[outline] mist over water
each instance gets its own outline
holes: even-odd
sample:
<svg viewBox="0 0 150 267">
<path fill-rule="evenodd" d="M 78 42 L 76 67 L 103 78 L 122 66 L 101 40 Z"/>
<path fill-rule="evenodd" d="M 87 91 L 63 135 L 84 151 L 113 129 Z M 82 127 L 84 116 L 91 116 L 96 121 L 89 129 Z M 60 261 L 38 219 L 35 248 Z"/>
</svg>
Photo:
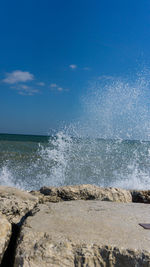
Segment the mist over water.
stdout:
<svg viewBox="0 0 150 267">
<path fill-rule="evenodd" d="M 80 118 L 54 135 L 49 137 L 49 142 L 36 144 L 25 142 L 20 143 L 18 148 L 16 143 L 6 158 L 2 153 L 2 159 L 0 163 L 0 184 L 12 185 L 29 190 L 39 188 L 44 185 L 54 186 L 89 183 L 101 186 L 111 186 L 132 189 L 150 189 L 150 89 L 149 72 L 139 74 L 133 79 L 125 79 L 109 77 L 99 77 L 88 89 L 85 95 L 81 97 L 81 104 L 82 110 Z M 6 150 L 6 148 L 2 148 L 2 152 Z"/>
<path fill-rule="evenodd" d="M 146 140 L 150 140 L 150 81 L 149 77 L 150 77 L 147 73 L 143 74 L 137 75 L 135 79 L 133 80 L 109 77 L 102 76 L 95 82 L 90 86 L 88 90 L 86 95 L 82 97 L 82 114 L 77 127 L 76 132 L 80 133 L 81 136 L 87 136 L 97 138 L 113 139 Z"/>
<path fill-rule="evenodd" d="M 56 136 L 55 145 L 58 141 L 58 146 L 55 150 L 60 159 L 53 170 L 56 174 L 52 177 L 59 177 L 59 181 L 63 181 L 63 184 L 70 184 L 90 183 L 102 186 L 114 186 L 126 188 L 133 188 L 144 189 L 150 187 L 150 143 L 147 141 L 150 141 L 150 84 L 148 71 L 139 74 L 133 79 L 125 79 L 109 77 L 101 77 L 89 87 L 86 94 L 81 99 L 82 110 L 81 117 L 75 122 L 61 132 Z M 53 151 L 50 152 L 52 157 Z"/>
</svg>

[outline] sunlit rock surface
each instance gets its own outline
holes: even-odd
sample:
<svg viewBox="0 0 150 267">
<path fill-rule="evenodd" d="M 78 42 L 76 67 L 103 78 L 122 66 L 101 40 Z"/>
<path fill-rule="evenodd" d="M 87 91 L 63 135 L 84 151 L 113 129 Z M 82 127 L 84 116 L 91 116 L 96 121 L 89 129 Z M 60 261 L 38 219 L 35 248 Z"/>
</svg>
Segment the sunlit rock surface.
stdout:
<svg viewBox="0 0 150 267">
<path fill-rule="evenodd" d="M 34 195 L 38 197 L 41 203 L 43 203 L 47 201 L 52 202 L 66 201 L 75 200 L 93 200 L 95 199 L 103 201 L 124 202 L 132 202 L 132 199 L 130 191 L 122 189 L 114 188 L 104 188 L 93 185 L 87 184 L 83 185 L 64 186 L 60 187 L 43 187 L 39 190 L 41 191 L 36 191 L 30 192 Z"/>
<path fill-rule="evenodd" d="M 119 203 L 94 200 L 87 201 L 81 200 L 64 202 L 40 204 L 39 209 L 34 211 L 32 216 L 27 218 L 21 230 L 16 251 L 15 266 L 25 267 L 28 266 L 33 267 L 44 266 L 83 267 L 96 267 L 100 266 L 107 267 L 150 267 L 150 230 L 145 230 L 138 223 L 150 223 L 150 205 L 131 203 Z"/>
<path fill-rule="evenodd" d="M 31 210 L 32 210 L 34 206 L 38 203 L 38 199 L 27 192 L 11 187 L 4 186 L 0 186 L 0 212 L 3 214 L 5 214 L 9 222 L 14 223 L 19 223 L 19 222 L 22 218 L 24 216 Z"/>
<path fill-rule="evenodd" d="M 11 237 L 11 225 L 8 221 L 5 216 L 0 213 L 0 265 L 4 254 L 4 253 L 6 250 Z"/>
</svg>

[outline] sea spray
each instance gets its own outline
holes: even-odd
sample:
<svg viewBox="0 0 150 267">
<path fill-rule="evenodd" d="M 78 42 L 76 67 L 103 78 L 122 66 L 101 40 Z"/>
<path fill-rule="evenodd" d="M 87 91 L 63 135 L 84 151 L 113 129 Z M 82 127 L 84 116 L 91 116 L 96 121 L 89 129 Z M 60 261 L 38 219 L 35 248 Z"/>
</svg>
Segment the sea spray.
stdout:
<svg viewBox="0 0 150 267">
<path fill-rule="evenodd" d="M 50 136 L 48 142 L 38 142 L 34 141 L 34 136 L 32 141 L 4 142 L 0 141 L 0 184 L 11 185 L 29 190 L 38 189 L 43 185 L 52 186 L 56 186 L 74 184 L 83 184 L 88 183 L 103 186 L 111 186 L 132 189 L 150 189 L 150 88 L 150 83 L 147 75 L 137 75 L 136 79 L 126 79 L 107 77 L 101 77 L 90 86 L 84 96 L 81 97 L 81 115 L 78 119 L 60 131 L 54 136 Z"/>
<path fill-rule="evenodd" d="M 103 186 L 116 186 L 126 188 L 135 188 L 142 189 L 150 187 L 150 143 L 148 142 L 150 139 L 150 85 L 148 72 L 142 72 L 136 76 L 136 79 L 125 79 L 109 77 L 101 77 L 89 88 L 87 92 L 82 98 L 82 113 L 80 118 L 75 122 L 71 124 L 64 130 L 63 135 L 72 137 L 69 142 L 69 149 L 67 152 L 67 159 L 61 175 L 60 168 L 55 168 L 55 174 L 59 172 L 59 178 L 63 179 L 64 184 L 87 183 L 91 183 Z M 63 159 L 66 159 L 65 151 L 60 148 L 59 152 L 63 154 Z M 64 145 L 68 146 L 67 141 Z"/>
<path fill-rule="evenodd" d="M 37 180 L 42 179 L 43 183 L 47 185 L 47 180 L 49 181 L 52 186 L 60 185 L 59 186 L 64 184 L 65 183 L 66 175 L 66 171 L 69 166 L 68 162 L 69 160 L 69 156 L 71 152 L 71 148 L 72 142 L 71 137 L 66 134 L 62 132 L 58 132 L 55 136 L 52 136 L 49 140 L 49 142 L 45 148 L 41 145 L 39 145 L 39 149 L 38 152 L 40 157 L 40 161 L 42 158 L 42 165 L 39 170 L 39 172 L 37 176 Z"/>
<path fill-rule="evenodd" d="M 4 165 L 0 170 L 0 184 L 6 186 L 16 187 L 22 189 L 24 188 L 24 186 L 22 182 L 20 181 L 21 182 L 17 182 L 14 178 L 14 177 L 11 172 L 8 166 L 6 165 Z"/>
<path fill-rule="evenodd" d="M 76 132 L 82 136 L 87 136 L 97 138 L 113 139 L 146 140 L 150 140 L 150 80 L 143 75 L 142 77 L 138 75 L 135 80 L 131 80 L 118 78 L 109 77 L 109 79 L 106 77 L 101 77 L 89 87 L 86 94 L 82 98 L 82 112 L 80 120 L 77 123 L 77 128 Z"/>
<path fill-rule="evenodd" d="M 150 187 L 150 142 L 145 142 L 130 140 L 113 140 L 82 138 L 76 138 L 74 137 L 69 139 L 69 146 L 66 140 L 64 144 L 68 149 L 59 148 L 59 152 L 52 149 L 47 147 L 46 149 L 47 159 L 51 160 L 55 157 L 55 153 L 62 154 L 57 157 L 57 161 L 53 165 L 51 174 L 44 179 L 45 183 L 43 184 L 60 185 L 79 184 L 88 183 L 106 187 L 111 186 L 132 189 L 145 189 Z M 61 133 L 59 137 L 61 139 Z"/>
</svg>

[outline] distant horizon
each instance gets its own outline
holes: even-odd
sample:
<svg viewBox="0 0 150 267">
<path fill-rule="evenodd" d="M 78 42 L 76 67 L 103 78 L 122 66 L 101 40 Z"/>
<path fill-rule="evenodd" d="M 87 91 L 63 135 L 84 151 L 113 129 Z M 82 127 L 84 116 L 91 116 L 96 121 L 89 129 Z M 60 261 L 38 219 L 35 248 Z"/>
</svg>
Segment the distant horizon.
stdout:
<svg viewBox="0 0 150 267">
<path fill-rule="evenodd" d="M 9 140 L 7 138 L 3 140 L 10 141 L 35 141 L 40 143 L 41 142 L 46 141 L 44 140 L 48 141 L 50 137 L 54 137 L 54 135 L 46 135 L 30 134 L 16 134 L 12 133 L 14 134 L 6 133 L 0 133 L 0 139 L 1 141 L 1 137 L 2 135 L 11 136 L 15 136 L 13 137 L 17 136 L 24 137 L 29 137 L 29 139 L 24 140 L 20 140 L 13 138 Z M 146 142 L 150 143 L 150 140 L 146 140 L 130 139 L 122 139 L 121 141 L 126 142 L 137 142 L 148 143 Z M 98 137 L 94 139 L 96 140 L 100 140 L 115 141 L 120 141 L 120 140 L 121 139 L 111 138 Z M 32 137 L 35 137 L 38 139 L 34 140 L 32 139 Z M 88 137 L 88 139 L 93 139 L 92 137 Z M 45 138 L 47 139 L 40 139 L 37 138 Z M 79 140 L 81 138 L 80 136 Z M 82 138 L 84 139 L 83 136 Z M 73 139 L 73 136 L 72 137 Z M 85 138 L 86 140 L 86 137 Z"/>
<path fill-rule="evenodd" d="M 0 133 L 0 135 L 17 135 L 30 136 L 50 136 L 47 134 L 48 135 L 44 134 L 46 135 L 42 134 L 35 134 L 27 133 L 29 134 L 23 133 L 2 133 L 4 132 Z"/>
</svg>

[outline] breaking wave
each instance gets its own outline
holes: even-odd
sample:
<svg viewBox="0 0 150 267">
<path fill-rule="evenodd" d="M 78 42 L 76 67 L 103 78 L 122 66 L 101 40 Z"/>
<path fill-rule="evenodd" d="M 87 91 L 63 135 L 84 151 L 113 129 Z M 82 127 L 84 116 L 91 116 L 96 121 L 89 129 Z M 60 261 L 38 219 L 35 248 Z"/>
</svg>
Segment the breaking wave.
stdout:
<svg viewBox="0 0 150 267">
<path fill-rule="evenodd" d="M 72 184 L 81 184 L 86 183 L 95 184 L 101 186 L 110 186 L 133 189 L 150 189 L 150 89 L 149 72 L 139 74 L 133 79 L 124 79 L 109 77 L 99 77 L 99 79 L 90 85 L 85 95 L 81 97 L 81 116 L 71 124 L 60 131 L 54 136 L 49 136 L 49 143 L 41 143 L 36 146 L 30 154 L 31 144 L 26 148 L 20 146 L 20 152 L 16 152 L 16 160 L 9 158 L 1 164 L 0 173 L 0 183 L 19 187 L 30 190 L 45 185 L 51 185 L 56 186 Z"/>
</svg>

